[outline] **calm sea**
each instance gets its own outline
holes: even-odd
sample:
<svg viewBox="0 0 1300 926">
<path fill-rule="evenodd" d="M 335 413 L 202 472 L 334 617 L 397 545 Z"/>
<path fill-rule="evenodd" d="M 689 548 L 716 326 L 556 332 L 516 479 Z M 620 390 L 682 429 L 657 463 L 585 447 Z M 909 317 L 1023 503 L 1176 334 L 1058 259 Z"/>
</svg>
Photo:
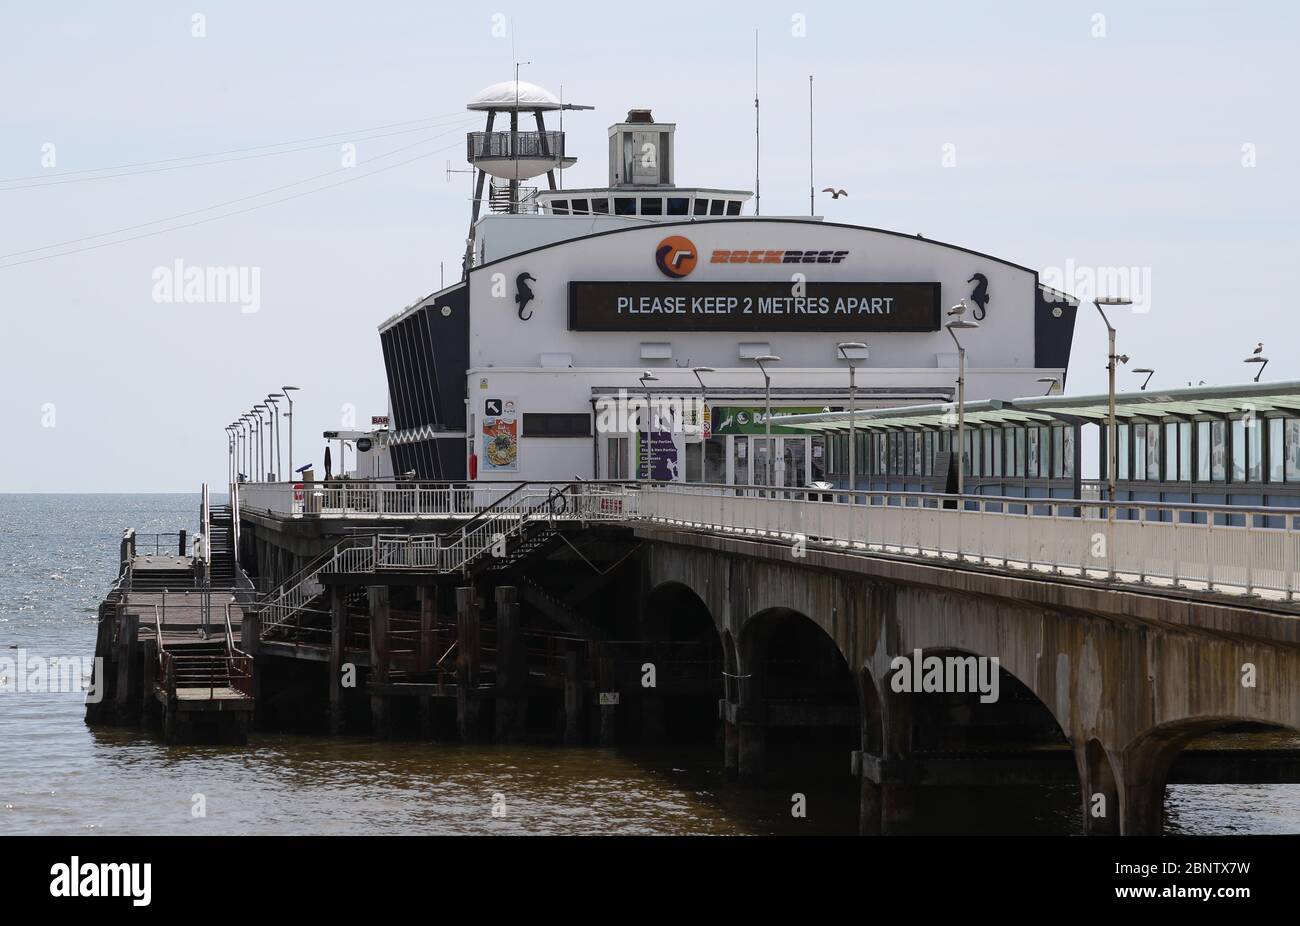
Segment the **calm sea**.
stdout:
<svg viewBox="0 0 1300 926">
<path fill-rule="evenodd" d="M 363 738 L 253 735 L 247 747 L 165 747 L 154 734 L 132 729 L 90 728 L 83 723 L 83 695 L 0 692 L 0 834 L 282 834 L 409 833 L 688 834 L 855 833 L 856 789 L 850 780 L 835 790 L 807 793 L 807 818 L 792 818 L 790 789 L 747 789 L 723 781 L 715 750 L 647 754 L 599 748 L 495 747 L 416 743 L 375 743 Z M 0 658 L 22 649 L 30 656 L 93 656 L 97 604 L 115 577 L 120 533 L 128 525 L 144 533 L 192 529 L 198 518 L 198 495 L 0 495 Z M 1266 786 L 1172 786 L 1167 793 L 1168 831 L 1188 833 L 1300 833 L 1300 785 Z M 918 826 L 926 832 L 1077 832 L 1078 810 L 1070 793 L 998 792 L 935 795 L 920 807 Z"/>
</svg>

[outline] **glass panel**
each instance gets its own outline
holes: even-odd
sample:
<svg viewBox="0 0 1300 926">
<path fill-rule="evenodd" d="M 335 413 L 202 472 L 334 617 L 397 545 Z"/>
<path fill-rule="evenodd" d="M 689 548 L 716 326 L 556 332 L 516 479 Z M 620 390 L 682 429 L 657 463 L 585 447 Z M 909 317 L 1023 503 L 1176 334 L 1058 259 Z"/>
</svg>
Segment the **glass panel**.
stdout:
<svg viewBox="0 0 1300 926">
<path fill-rule="evenodd" d="M 1059 479 L 1063 474 L 1062 468 L 1065 428 L 1055 426 L 1052 430 L 1052 476 Z"/>
<path fill-rule="evenodd" d="M 1246 471 L 1245 467 L 1247 458 L 1245 424 L 1242 419 L 1238 418 L 1232 421 L 1232 482 L 1239 482 L 1244 481 L 1246 477 Z"/>
<path fill-rule="evenodd" d="M 1179 444 L 1178 437 L 1178 422 L 1168 422 L 1164 424 L 1164 436 L 1163 440 L 1165 451 L 1164 480 L 1169 481 L 1176 481 L 1178 477 Z"/>
<path fill-rule="evenodd" d="M 636 215 L 636 202 L 635 198 L 627 197 L 614 197 L 615 215 Z"/>
<path fill-rule="evenodd" d="M 1300 418 L 1287 418 L 1285 429 L 1285 474 L 1287 482 L 1300 481 Z"/>
<path fill-rule="evenodd" d="M 934 432 L 927 431 L 924 435 L 924 450 L 923 475 L 928 476 L 933 475 L 934 453 Z"/>
<path fill-rule="evenodd" d="M 553 200 L 551 206 L 551 210 L 554 215 L 567 215 L 569 212 L 569 205 L 568 200 Z"/>
<path fill-rule="evenodd" d="M 1219 482 L 1226 481 L 1226 441 L 1227 437 L 1225 422 L 1221 421 L 1211 421 L 1211 480 Z"/>
<path fill-rule="evenodd" d="M 1268 420 L 1269 432 L 1269 466 L 1268 481 L 1273 482 L 1282 482 L 1284 478 L 1284 440 L 1283 431 L 1284 421 L 1280 418 L 1272 418 Z"/>
<path fill-rule="evenodd" d="M 1195 481 L 1202 482 L 1207 482 L 1211 480 L 1211 421 L 1197 422 L 1197 462 L 1195 476 Z"/>
<path fill-rule="evenodd" d="M 1062 459 L 1062 475 L 1066 478 L 1073 478 L 1075 474 L 1075 429 L 1071 427 L 1063 428 Z"/>
<path fill-rule="evenodd" d="M 1160 463 L 1161 434 L 1159 425 L 1147 425 L 1146 479 L 1153 481 L 1159 481 L 1161 477 Z"/>
<path fill-rule="evenodd" d="M 683 216 L 688 214 L 688 198 L 682 197 L 672 197 L 667 199 L 667 215 Z"/>
<path fill-rule="evenodd" d="M 821 436 L 815 436 L 809 439 L 811 450 L 810 467 L 811 473 L 810 482 L 825 481 L 827 476 L 826 439 Z"/>
<path fill-rule="evenodd" d="M 1147 430 L 1145 425 L 1137 424 L 1131 426 L 1133 445 L 1133 458 L 1131 478 L 1136 481 L 1146 480 L 1146 442 Z"/>
<path fill-rule="evenodd" d="M 1026 473 L 1032 479 L 1038 475 L 1039 455 L 1039 433 L 1037 428 L 1027 428 L 1028 436 L 1026 459 Z"/>
<path fill-rule="evenodd" d="M 912 467 L 911 471 L 913 475 L 922 475 L 922 470 L 924 455 L 924 447 L 923 436 L 921 432 L 914 432 L 912 440 L 913 453 L 912 456 Z"/>
<path fill-rule="evenodd" d="M 609 210 L 609 202 L 608 198 L 600 198 L 591 200 L 591 210 L 593 214 L 608 214 Z"/>
<path fill-rule="evenodd" d="M 712 215 L 724 215 L 725 201 L 721 200 L 711 200 L 709 214 Z"/>
<path fill-rule="evenodd" d="M 992 466 L 991 471 L 993 476 L 1002 476 L 1002 465 L 1003 429 L 991 429 L 991 460 Z"/>
<path fill-rule="evenodd" d="M 1248 451 L 1247 468 L 1247 479 L 1252 482 L 1263 482 L 1263 462 L 1262 455 L 1264 425 L 1262 420 L 1257 417 L 1252 417 L 1246 429 Z"/>
<path fill-rule="evenodd" d="M 709 204 L 709 200 L 706 198 L 695 198 L 693 205 L 693 214 L 697 216 L 703 216 L 708 214 Z"/>
<path fill-rule="evenodd" d="M 704 481 L 711 484 L 721 484 L 726 482 L 726 436 L 711 436 L 704 444 Z"/>
<path fill-rule="evenodd" d="M 726 210 L 727 214 L 732 216 L 740 214 L 741 208 L 741 201 L 728 201 Z"/>
<path fill-rule="evenodd" d="M 735 436 L 734 441 L 734 472 L 733 479 L 735 484 L 753 484 L 753 480 L 750 472 L 748 436 Z"/>
<path fill-rule="evenodd" d="M 806 485 L 806 455 L 807 439 L 786 437 L 782 441 L 782 450 L 784 466 L 784 485 L 788 487 L 794 487 Z"/>
<path fill-rule="evenodd" d="M 752 437 L 753 453 L 753 484 L 758 485 L 769 485 L 774 484 L 776 478 L 775 469 L 775 462 L 770 452 L 769 439 L 765 437 Z M 771 438 L 770 442 L 775 442 L 776 438 Z"/>
<path fill-rule="evenodd" d="M 662 215 L 663 205 L 662 199 L 657 197 L 647 197 L 641 199 L 641 215 Z"/>
<path fill-rule="evenodd" d="M 584 215 L 590 213 L 590 204 L 588 200 L 584 199 L 576 199 L 572 201 L 572 210 L 574 215 Z"/>
<path fill-rule="evenodd" d="M 1181 422 L 1178 426 L 1179 463 L 1178 472 L 1178 479 L 1182 481 L 1192 481 L 1192 422 Z"/>
<path fill-rule="evenodd" d="M 690 482 L 699 482 L 703 480 L 703 459 L 702 444 L 698 442 L 689 442 L 685 444 L 686 453 L 685 466 L 686 464 L 685 481 Z"/>
</svg>

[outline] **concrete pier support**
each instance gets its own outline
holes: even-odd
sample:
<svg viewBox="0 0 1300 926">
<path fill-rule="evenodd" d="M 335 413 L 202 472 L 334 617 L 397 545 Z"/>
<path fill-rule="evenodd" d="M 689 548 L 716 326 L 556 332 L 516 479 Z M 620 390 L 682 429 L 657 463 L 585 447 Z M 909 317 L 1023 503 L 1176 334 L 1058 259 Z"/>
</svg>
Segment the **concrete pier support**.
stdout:
<svg viewBox="0 0 1300 926">
<path fill-rule="evenodd" d="M 1076 761 L 1078 765 L 1082 806 L 1083 831 L 1085 835 L 1118 835 L 1120 831 L 1121 806 L 1118 785 L 1106 752 L 1099 742 L 1092 740 L 1082 749 L 1076 748 Z"/>
<path fill-rule="evenodd" d="M 880 834 L 885 835 L 900 835 L 906 833 L 914 820 L 917 795 L 916 786 L 896 781 L 886 781 L 880 785 Z"/>
<path fill-rule="evenodd" d="M 480 734 L 479 724 L 480 626 L 480 605 L 476 590 L 472 585 L 456 589 L 458 642 L 457 649 L 457 717 L 459 734 L 462 742 L 477 742 Z"/>
<path fill-rule="evenodd" d="M 860 778 L 859 835 L 864 836 L 877 836 L 882 834 L 882 801 L 883 797 L 881 785 L 872 779 L 865 768 Z"/>
<path fill-rule="evenodd" d="M 724 773 L 727 778 L 733 780 L 739 776 L 739 729 L 735 721 L 738 705 L 724 699 L 719 702 L 720 713 L 723 735 Z"/>
<path fill-rule="evenodd" d="M 344 704 L 343 665 L 346 659 L 347 603 L 349 590 L 346 586 L 332 586 L 330 594 L 331 624 L 330 650 L 328 663 L 329 707 L 328 725 L 331 735 L 340 735 L 345 732 L 346 725 Z"/>
<path fill-rule="evenodd" d="M 389 636 L 390 622 L 389 590 L 387 586 L 373 586 L 369 588 L 370 612 L 370 649 L 372 682 L 383 684 L 387 682 L 389 674 L 391 641 Z M 372 692 L 370 698 L 371 703 L 372 735 L 385 740 L 392 737 L 391 697 L 387 695 Z"/>
<path fill-rule="evenodd" d="M 518 743 L 523 741 L 526 727 L 528 665 L 520 618 L 516 587 L 503 586 L 496 589 L 497 646 L 497 660 L 495 720 L 495 738 L 498 743 Z"/>
</svg>

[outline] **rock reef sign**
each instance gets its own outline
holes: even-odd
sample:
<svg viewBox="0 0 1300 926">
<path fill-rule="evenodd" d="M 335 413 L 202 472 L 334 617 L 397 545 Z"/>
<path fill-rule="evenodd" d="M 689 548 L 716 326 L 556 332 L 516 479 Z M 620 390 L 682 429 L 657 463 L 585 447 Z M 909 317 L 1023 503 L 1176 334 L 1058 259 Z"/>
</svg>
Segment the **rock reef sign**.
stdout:
<svg viewBox="0 0 1300 926">
<path fill-rule="evenodd" d="M 915 332 L 936 331 L 940 328 L 940 284 L 936 282 L 808 282 L 797 287 L 792 283 L 708 282 L 704 283 L 575 281 L 569 283 L 569 330 L 582 331 L 701 331 Z"/>
</svg>

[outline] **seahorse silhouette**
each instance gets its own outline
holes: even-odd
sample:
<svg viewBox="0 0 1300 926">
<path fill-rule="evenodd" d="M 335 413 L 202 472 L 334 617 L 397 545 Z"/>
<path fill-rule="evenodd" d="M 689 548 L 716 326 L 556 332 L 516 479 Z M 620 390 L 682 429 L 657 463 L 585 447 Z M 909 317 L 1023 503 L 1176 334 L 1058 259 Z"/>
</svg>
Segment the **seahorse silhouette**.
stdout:
<svg viewBox="0 0 1300 926">
<path fill-rule="evenodd" d="M 989 300 L 988 283 L 986 276 L 980 273 L 975 273 L 967 282 L 977 282 L 969 298 L 978 307 L 971 313 L 976 320 L 983 320 L 986 315 L 987 304 Z"/>
<path fill-rule="evenodd" d="M 528 281 L 537 282 L 529 273 L 525 272 L 518 275 L 516 279 L 517 292 L 514 299 L 518 304 L 518 316 L 522 321 L 531 318 L 532 312 L 524 314 L 526 305 L 534 298 L 534 293 L 527 284 Z"/>
</svg>

